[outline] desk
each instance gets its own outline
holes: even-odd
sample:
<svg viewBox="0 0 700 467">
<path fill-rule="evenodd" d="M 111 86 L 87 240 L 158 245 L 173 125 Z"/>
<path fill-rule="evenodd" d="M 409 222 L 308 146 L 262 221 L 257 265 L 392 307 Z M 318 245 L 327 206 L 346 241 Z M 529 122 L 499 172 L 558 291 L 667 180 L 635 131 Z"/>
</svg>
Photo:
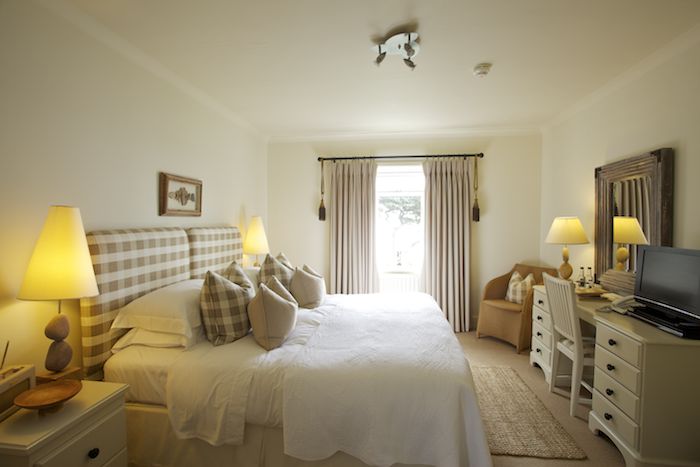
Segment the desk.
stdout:
<svg viewBox="0 0 700 467">
<path fill-rule="evenodd" d="M 596 332 L 593 407 L 589 415 L 589 428 L 595 433 L 603 432 L 614 442 L 624 457 L 628 467 L 656 466 L 661 465 L 688 466 L 700 466 L 700 382 L 700 341 L 679 338 L 632 317 L 612 312 L 598 312 L 597 309 L 608 302 L 601 299 L 578 299 L 577 310 L 581 319 L 595 326 Z M 551 322 L 544 286 L 536 286 L 533 310 L 533 337 L 530 361 L 542 367 L 547 381 L 551 374 Z"/>
</svg>

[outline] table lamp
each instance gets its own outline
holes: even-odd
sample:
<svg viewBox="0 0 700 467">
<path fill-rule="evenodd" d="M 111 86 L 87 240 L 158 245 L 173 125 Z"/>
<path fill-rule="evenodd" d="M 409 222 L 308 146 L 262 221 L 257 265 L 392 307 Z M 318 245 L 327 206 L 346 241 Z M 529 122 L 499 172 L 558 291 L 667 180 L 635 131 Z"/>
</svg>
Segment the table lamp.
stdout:
<svg viewBox="0 0 700 467">
<path fill-rule="evenodd" d="M 243 253 L 250 255 L 255 255 L 256 259 L 253 267 L 258 267 L 261 265 L 258 261 L 258 255 L 269 253 L 269 248 L 261 216 L 253 216 L 251 219 L 243 246 Z"/>
<path fill-rule="evenodd" d="M 616 270 L 623 271 L 626 269 L 626 264 L 629 257 L 629 251 L 626 247 L 625 244 L 640 245 L 648 245 L 649 243 L 642 230 L 637 217 L 614 216 L 613 219 L 613 242 L 619 245 L 616 255 L 617 263 L 615 267 Z"/>
<path fill-rule="evenodd" d="M 45 365 L 48 370 L 58 372 L 62 370 L 70 363 L 72 356 L 72 349 L 65 339 L 71 330 L 68 319 L 61 311 L 61 300 L 95 296 L 99 294 L 79 209 L 68 206 L 51 206 L 39 238 L 36 243 L 18 295 L 20 300 L 58 300 L 58 315 L 49 321 L 45 329 L 45 335 L 53 340 L 47 353 Z"/>
<path fill-rule="evenodd" d="M 568 263 L 569 257 L 569 252 L 568 245 L 581 244 L 587 244 L 589 242 L 582 225 L 578 217 L 556 217 L 551 226 L 545 242 L 549 244 L 558 244 L 563 245 L 562 252 L 563 263 L 559 266 L 559 274 L 562 279 L 569 279 L 573 271 L 572 266 Z"/>
</svg>

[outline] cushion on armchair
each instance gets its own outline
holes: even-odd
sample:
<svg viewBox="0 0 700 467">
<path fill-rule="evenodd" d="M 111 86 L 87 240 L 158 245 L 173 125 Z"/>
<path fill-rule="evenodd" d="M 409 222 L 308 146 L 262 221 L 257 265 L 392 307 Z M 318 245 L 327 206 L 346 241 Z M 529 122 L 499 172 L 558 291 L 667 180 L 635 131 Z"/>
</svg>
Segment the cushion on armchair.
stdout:
<svg viewBox="0 0 700 467">
<path fill-rule="evenodd" d="M 515 303 L 522 304 L 528 294 L 532 289 L 535 283 L 535 278 L 532 273 L 528 274 L 524 280 L 519 272 L 515 271 L 510 278 L 505 299 L 508 301 Z"/>
</svg>

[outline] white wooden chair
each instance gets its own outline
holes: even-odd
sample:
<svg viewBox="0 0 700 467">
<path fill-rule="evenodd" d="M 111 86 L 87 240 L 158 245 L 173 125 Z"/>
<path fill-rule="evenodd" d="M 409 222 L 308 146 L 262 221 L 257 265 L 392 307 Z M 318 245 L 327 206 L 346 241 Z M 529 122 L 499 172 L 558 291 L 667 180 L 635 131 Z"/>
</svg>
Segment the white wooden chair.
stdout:
<svg viewBox="0 0 700 467">
<path fill-rule="evenodd" d="M 555 392 L 560 353 L 572 361 L 570 405 L 570 415 L 574 417 L 578 403 L 590 405 L 591 399 L 579 397 L 581 385 L 592 394 L 592 386 L 583 380 L 583 374 L 584 366 L 594 366 L 594 360 L 595 342 L 593 338 L 582 338 L 581 327 L 576 311 L 575 285 L 569 281 L 553 277 L 545 273 L 543 277 L 553 323 L 552 328 L 552 372 L 549 385 L 550 392 Z"/>
</svg>

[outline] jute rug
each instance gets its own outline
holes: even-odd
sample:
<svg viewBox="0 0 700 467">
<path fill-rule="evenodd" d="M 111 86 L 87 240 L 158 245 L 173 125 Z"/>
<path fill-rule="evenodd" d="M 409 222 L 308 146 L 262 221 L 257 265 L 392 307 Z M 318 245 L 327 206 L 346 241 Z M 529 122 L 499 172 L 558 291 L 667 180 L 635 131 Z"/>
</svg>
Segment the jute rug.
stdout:
<svg viewBox="0 0 700 467">
<path fill-rule="evenodd" d="M 586 455 L 514 370 L 508 367 L 484 367 L 474 366 L 472 369 L 490 450 L 493 455 L 502 455 L 565 459 L 585 459 Z"/>
</svg>

